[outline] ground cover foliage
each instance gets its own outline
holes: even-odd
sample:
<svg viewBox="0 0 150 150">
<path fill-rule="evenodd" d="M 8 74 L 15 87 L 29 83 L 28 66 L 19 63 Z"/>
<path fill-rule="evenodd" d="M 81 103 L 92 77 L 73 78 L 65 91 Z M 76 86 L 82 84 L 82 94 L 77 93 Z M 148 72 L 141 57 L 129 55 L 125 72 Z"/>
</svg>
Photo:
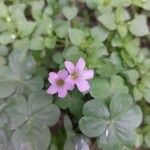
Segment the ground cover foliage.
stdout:
<svg viewBox="0 0 150 150">
<path fill-rule="evenodd" d="M 150 19 L 150 0 L 1 0 L 0 3 L 0 150 L 85 150 L 96 150 L 100 149 L 109 150 L 130 150 L 141 148 L 142 150 L 150 148 L 150 51 L 150 47 L 149 43 L 150 39 L 149 29 Z M 66 97 L 62 99 L 55 95 L 48 95 L 46 91 L 49 88 L 48 75 L 50 71 L 56 72 L 61 69 L 65 69 L 64 64 L 66 60 L 75 63 L 81 57 L 85 60 L 87 68 L 94 70 L 94 77 L 90 82 L 90 88 L 89 92 L 83 93 L 79 92 L 77 88 L 68 93 Z"/>
</svg>

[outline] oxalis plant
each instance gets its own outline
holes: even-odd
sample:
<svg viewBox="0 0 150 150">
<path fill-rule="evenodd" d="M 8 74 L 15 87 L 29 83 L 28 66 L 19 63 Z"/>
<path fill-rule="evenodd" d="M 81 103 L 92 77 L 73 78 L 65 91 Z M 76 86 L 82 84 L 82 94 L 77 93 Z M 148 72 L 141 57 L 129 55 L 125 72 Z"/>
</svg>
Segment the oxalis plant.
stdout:
<svg viewBox="0 0 150 150">
<path fill-rule="evenodd" d="M 149 32 L 150 16 L 150 0 L 0 0 L 0 150 L 128 150 L 139 149 L 143 150 L 150 149 L 150 55 L 149 48 L 150 36 Z"/>
</svg>

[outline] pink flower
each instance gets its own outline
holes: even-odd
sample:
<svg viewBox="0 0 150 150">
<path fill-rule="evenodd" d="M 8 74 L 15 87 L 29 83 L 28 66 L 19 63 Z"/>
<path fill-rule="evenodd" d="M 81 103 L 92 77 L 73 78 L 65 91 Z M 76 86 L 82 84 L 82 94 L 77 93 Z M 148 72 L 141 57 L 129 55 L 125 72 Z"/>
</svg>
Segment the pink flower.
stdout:
<svg viewBox="0 0 150 150">
<path fill-rule="evenodd" d="M 65 66 L 67 70 L 70 74 L 67 79 L 72 85 L 76 85 L 78 87 L 79 91 L 84 92 L 88 91 L 90 88 L 89 82 L 86 80 L 92 79 L 94 75 L 94 71 L 89 69 L 85 69 L 85 62 L 83 58 L 80 58 L 75 65 L 72 62 L 68 61 L 65 62 Z"/>
<path fill-rule="evenodd" d="M 47 93 L 52 95 L 53 94 L 58 93 L 58 97 L 63 98 L 67 95 L 67 91 L 70 90 L 71 90 L 75 87 L 71 84 L 70 83 L 70 82 L 65 79 L 68 77 L 68 72 L 66 70 L 62 70 L 57 73 L 53 72 L 51 72 L 49 73 L 49 77 L 48 79 L 51 84 L 47 91 Z"/>
</svg>

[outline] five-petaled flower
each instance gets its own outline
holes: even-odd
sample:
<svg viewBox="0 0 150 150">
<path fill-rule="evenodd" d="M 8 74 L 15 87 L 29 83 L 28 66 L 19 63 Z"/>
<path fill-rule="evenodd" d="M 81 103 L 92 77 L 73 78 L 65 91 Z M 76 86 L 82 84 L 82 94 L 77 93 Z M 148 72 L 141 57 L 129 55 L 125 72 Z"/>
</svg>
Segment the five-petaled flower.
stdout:
<svg viewBox="0 0 150 150">
<path fill-rule="evenodd" d="M 94 75 L 94 71 L 90 69 L 85 69 L 85 62 L 83 58 L 80 58 L 77 62 L 76 64 L 71 63 L 73 62 L 67 61 L 65 62 L 65 66 L 68 72 L 69 72 L 69 76 L 67 77 L 67 81 L 69 81 L 72 85 L 76 85 L 78 87 L 79 91 L 84 92 L 88 91 L 90 88 L 89 82 L 86 80 L 92 79 Z"/>
<path fill-rule="evenodd" d="M 58 97 L 64 98 L 67 94 L 68 89 L 69 90 L 73 90 L 73 89 L 75 86 L 76 85 L 81 92 L 85 92 L 89 91 L 90 87 L 89 82 L 86 80 L 92 79 L 94 75 L 94 71 L 90 69 L 85 69 L 85 62 L 83 58 L 81 58 L 76 62 L 78 63 L 74 64 L 73 63 L 69 61 L 65 61 L 65 64 L 66 70 L 62 70 L 57 73 L 53 72 L 51 72 L 49 73 L 49 77 L 48 79 L 51 84 L 47 91 L 47 93 L 52 95 L 53 94 L 58 93 Z"/>
<path fill-rule="evenodd" d="M 70 90 L 71 90 L 75 87 L 67 80 L 66 80 L 68 76 L 68 72 L 65 70 L 60 70 L 58 73 L 52 72 L 49 73 L 49 75 L 48 79 L 51 84 L 47 91 L 47 93 L 52 95 L 53 94 L 58 93 L 58 97 L 63 98 L 67 95 L 67 91 Z"/>
</svg>

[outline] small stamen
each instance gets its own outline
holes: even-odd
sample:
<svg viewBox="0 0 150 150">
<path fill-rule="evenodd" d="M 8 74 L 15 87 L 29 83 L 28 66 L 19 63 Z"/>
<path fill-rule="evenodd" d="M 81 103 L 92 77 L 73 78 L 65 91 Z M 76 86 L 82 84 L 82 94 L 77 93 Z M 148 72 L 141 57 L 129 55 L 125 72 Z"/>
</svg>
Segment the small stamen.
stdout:
<svg viewBox="0 0 150 150">
<path fill-rule="evenodd" d="M 71 75 L 72 79 L 74 80 L 78 78 L 78 73 L 77 72 L 73 72 Z"/>
<path fill-rule="evenodd" d="M 58 86 L 63 86 L 64 84 L 64 80 L 60 79 L 56 81 L 56 82 Z"/>
</svg>

